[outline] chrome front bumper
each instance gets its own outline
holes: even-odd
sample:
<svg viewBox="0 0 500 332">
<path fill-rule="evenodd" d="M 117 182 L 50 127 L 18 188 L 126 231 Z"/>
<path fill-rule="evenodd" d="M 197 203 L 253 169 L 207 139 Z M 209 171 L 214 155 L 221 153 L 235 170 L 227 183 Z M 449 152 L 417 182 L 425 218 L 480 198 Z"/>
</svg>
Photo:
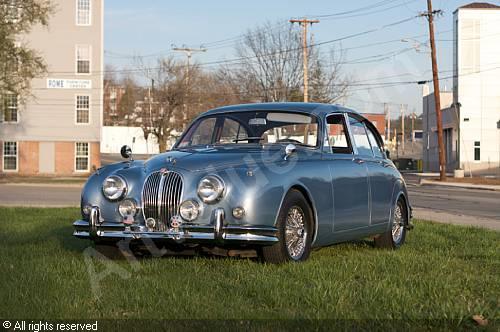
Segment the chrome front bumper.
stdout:
<svg viewBox="0 0 500 332">
<path fill-rule="evenodd" d="M 100 216 L 100 212 L 98 207 L 93 207 L 91 211 L 89 221 L 83 220 L 78 220 L 73 223 L 74 229 L 73 235 L 79 238 L 83 238 L 95 240 L 100 239 L 118 240 L 123 239 L 134 239 L 138 240 L 143 239 L 164 240 L 173 241 L 178 243 L 187 242 L 194 243 L 233 244 L 248 244 L 271 245 L 278 242 L 276 227 L 260 226 L 246 226 L 224 225 L 224 210 L 221 208 L 216 209 L 213 218 L 211 225 L 194 225 L 184 224 L 177 228 L 171 228 L 164 232 L 155 232 L 147 231 L 146 226 L 134 225 L 129 226 L 121 223 L 112 223 L 103 221 Z"/>
</svg>

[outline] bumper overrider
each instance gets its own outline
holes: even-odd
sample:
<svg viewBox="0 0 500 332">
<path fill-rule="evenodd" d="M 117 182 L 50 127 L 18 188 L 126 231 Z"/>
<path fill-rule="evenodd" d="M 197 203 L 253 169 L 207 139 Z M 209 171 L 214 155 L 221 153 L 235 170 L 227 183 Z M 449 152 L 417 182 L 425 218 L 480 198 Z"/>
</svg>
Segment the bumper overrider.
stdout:
<svg viewBox="0 0 500 332">
<path fill-rule="evenodd" d="M 271 245 L 279 241 L 276 235 L 277 231 L 276 227 L 264 226 L 246 226 L 224 225 L 224 209 L 218 208 L 214 211 L 211 224 L 209 225 L 199 225 L 183 224 L 176 228 L 169 228 L 164 232 L 152 231 L 148 231 L 146 227 L 142 225 L 127 225 L 120 223 L 113 223 L 102 220 L 99 207 L 92 207 L 89 220 L 78 220 L 73 223 L 74 229 L 73 235 L 79 238 L 83 238 L 95 240 L 101 239 L 106 240 L 137 239 L 136 240 L 144 239 L 161 240 L 179 242 L 225 244 L 250 244 Z"/>
</svg>

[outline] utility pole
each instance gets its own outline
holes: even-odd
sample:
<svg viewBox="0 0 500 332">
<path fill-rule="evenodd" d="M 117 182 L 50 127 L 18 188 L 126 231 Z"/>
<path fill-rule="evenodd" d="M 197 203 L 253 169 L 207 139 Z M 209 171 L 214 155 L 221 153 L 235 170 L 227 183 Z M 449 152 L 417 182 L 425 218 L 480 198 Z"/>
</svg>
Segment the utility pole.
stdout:
<svg viewBox="0 0 500 332">
<path fill-rule="evenodd" d="M 387 103 L 384 103 L 384 113 L 386 114 L 387 118 L 387 137 L 386 137 L 388 142 L 390 142 L 391 132 L 391 125 L 390 110 Z"/>
<path fill-rule="evenodd" d="M 151 86 L 152 87 L 148 88 L 148 94 L 149 110 L 150 128 L 151 132 L 153 129 L 153 102 L 154 84 L 154 79 L 151 79 Z"/>
<path fill-rule="evenodd" d="M 413 143 L 414 140 L 414 121 L 415 123 L 416 114 L 413 112 L 411 115 L 411 121 L 412 119 L 411 126 L 411 139 Z"/>
<path fill-rule="evenodd" d="M 434 27 L 433 20 L 435 15 L 441 14 L 441 10 L 432 10 L 432 0 L 427 0 L 428 11 L 420 15 L 427 17 L 429 25 L 429 29 L 431 52 L 432 67 L 433 77 L 434 93 L 435 101 L 435 108 L 437 124 L 438 141 L 439 151 L 440 177 L 440 181 L 446 181 L 446 162 L 444 148 L 442 118 L 440 100 L 440 92 L 439 83 L 437 62 L 436 57 L 436 48 L 434 34 Z"/>
<path fill-rule="evenodd" d="M 405 119 L 405 105 L 401 104 L 401 126 L 402 136 L 401 140 L 402 144 L 402 152 L 404 155 L 405 147 L 405 123 L 404 125 Z"/>
<path fill-rule="evenodd" d="M 173 47 L 173 50 L 176 51 L 184 52 L 185 53 L 187 57 L 186 68 L 185 73 L 186 71 L 186 84 L 185 95 L 184 110 L 183 119 L 187 121 L 188 115 L 186 103 L 189 96 L 190 84 L 190 64 L 191 58 L 193 53 L 198 52 L 204 52 L 208 51 L 204 48 L 193 48 L 183 47 L 181 48 L 177 47 Z"/>
<path fill-rule="evenodd" d="M 189 75 L 190 61 L 193 53 L 196 52 L 206 52 L 206 49 L 204 48 L 197 48 L 199 49 L 194 48 L 182 47 L 183 48 L 173 47 L 173 50 L 176 51 L 184 52 L 185 53 L 187 57 L 186 74 L 186 84 L 189 85 Z"/>
<path fill-rule="evenodd" d="M 304 74 L 303 72 L 304 90 L 304 102 L 307 103 L 309 99 L 308 92 L 308 57 L 307 34 L 308 36 L 307 29 L 307 25 L 309 24 L 311 25 L 315 23 L 319 23 L 319 20 L 310 20 L 306 18 L 301 19 L 292 19 L 288 22 L 292 23 L 297 23 L 302 26 L 303 32 L 303 68 Z"/>
</svg>

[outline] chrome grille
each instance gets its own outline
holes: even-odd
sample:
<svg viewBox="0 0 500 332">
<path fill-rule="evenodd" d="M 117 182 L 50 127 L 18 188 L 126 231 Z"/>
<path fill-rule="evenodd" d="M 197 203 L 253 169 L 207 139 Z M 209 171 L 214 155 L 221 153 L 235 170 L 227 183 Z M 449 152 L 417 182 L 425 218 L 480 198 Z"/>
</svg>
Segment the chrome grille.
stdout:
<svg viewBox="0 0 500 332">
<path fill-rule="evenodd" d="M 144 219 L 153 218 L 156 222 L 155 231 L 165 231 L 168 226 L 169 226 L 171 218 L 179 213 L 179 206 L 181 202 L 181 198 L 183 186 L 183 182 L 181 177 L 178 173 L 169 171 L 170 172 L 155 172 L 149 175 L 145 181 L 142 193 L 142 199 Z"/>
</svg>

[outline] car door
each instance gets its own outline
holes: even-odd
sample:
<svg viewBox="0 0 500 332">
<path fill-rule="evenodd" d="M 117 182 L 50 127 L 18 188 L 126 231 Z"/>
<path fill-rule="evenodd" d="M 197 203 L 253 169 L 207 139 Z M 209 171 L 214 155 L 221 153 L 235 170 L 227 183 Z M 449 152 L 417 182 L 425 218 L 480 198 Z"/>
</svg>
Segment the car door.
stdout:
<svg viewBox="0 0 500 332">
<path fill-rule="evenodd" d="M 338 233 L 368 226 L 369 224 L 369 192 L 368 173 L 367 168 L 362 156 L 358 155 L 356 147 L 352 142 L 357 138 L 349 133 L 348 119 L 343 113 L 329 115 L 326 120 L 327 124 L 326 126 L 328 139 L 325 143 L 326 150 L 323 157 L 329 161 L 329 166 L 333 191 L 333 232 Z"/>
<path fill-rule="evenodd" d="M 385 223 L 389 221 L 394 183 L 394 177 L 391 162 L 387 159 L 383 150 L 380 137 L 371 124 L 365 121 L 365 127 L 373 153 L 373 157 L 366 160 L 370 182 L 371 204 L 371 225 Z"/>
</svg>

